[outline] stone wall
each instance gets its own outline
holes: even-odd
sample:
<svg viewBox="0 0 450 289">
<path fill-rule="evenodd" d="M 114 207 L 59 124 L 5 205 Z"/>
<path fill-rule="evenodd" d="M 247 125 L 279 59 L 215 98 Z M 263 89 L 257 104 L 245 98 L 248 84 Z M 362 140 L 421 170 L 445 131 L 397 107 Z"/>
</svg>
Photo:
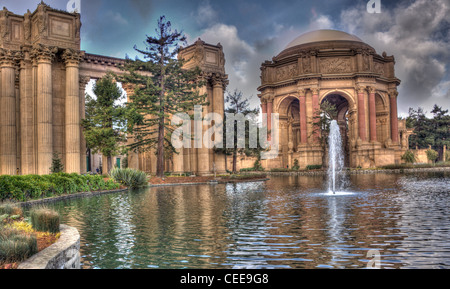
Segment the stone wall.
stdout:
<svg viewBox="0 0 450 289">
<path fill-rule="evenodd" d="M 61 238 L 54 244 L 38 253 L 19 265 L 19 269 L 80 269 L 80 236 L 77 229 L 65 225 L 61 225 Z"/>
</svg>

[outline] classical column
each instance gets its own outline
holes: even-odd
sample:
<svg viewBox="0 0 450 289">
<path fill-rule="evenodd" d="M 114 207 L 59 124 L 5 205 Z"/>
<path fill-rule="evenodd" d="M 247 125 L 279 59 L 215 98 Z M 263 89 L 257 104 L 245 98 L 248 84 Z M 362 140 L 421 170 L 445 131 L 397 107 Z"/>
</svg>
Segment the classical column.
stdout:
<svg viewBox="0 0 450 289">
<path fill-rule="evenodd" d="M 66 87 L 65 110 L 65 155 L 66 159 L 65 166 L 66 173 L 81 173 L 81 167 L 80 150 L 81 146 L 80 125 L 80 94 L 79 71 L 79 64 L 82 59 L 81 52 L 70 49 L 66 49 L 63 54 L 62 57 L 65 62 L 66 68 Z"/>
<path fill-rule="evenodd" d="M 376 121 L 376 108 L 375 95 L 375 91 L 376 91 L 374 87 L 370 87 L 368 88 L 369 94 L 369 121 L 370 137 L 370 141 L 372 142 L 376 142 L 377 140 Z"/>
<path fill-rule="evenodd" d="M 84 120 L 86 116 L 85 99 L 85 94 L 86 86 L 89 82 L 91 77 L 87 76 L 80 75 L 79 78 L 79 99 L 80 117 L 80 121 Z M 80 124 L 80 169 L 82 174 L 87 172 L 87 158 L 86 154 L 87 150 L 86 140 L 84 136 L 83 128 Z"/>
<path fill-rule="evenodd" d="M 273 102 L 274 98 L 272 96 L 268 96 L 270 97 L 267 97 L 267 124 L 268 138 L 269 142 L 271 139 L 272 131 L 271 133 L 272 125 L 272 118 L 273 106 Z"/>
<path fill-rule="evenodd" d="M 139 153 L 134 151 L 131 148 L 128 153 L 128 167 L 134 169 L 143 169 L 139 167 Z M 135 88 L 133 84 L 127 83 L 123 83 L 122 86 L 126 93 L 127 97 L 127 101 L 129 102 L 133 101 L 129 98 L 134 95 L 135 91 Z M 135 141 L 133 135 L 128 135 L 127 138 L 127 145 L 132 145 Z"/>
<path fill-rule="evenodd" d="M 204 121 L 200 121 L 200 127 L 202 127 L 201 133 L 202 135 L 202 141 L 199 148 L 197 148 L 197 163 L 198 173 L 200 176 L 205 175 L 209 175 L 210 173 L 210 160 L 209 149 L 204 145 L 203 138 L 204 133 L 209 129 L 209 127 L 204 125 L 203 126 L 203 122 Z M 202 109 L 202 120 L 203 120 L 208 113 L 208 106 L 203 106 Z M 206 86 L 199 88 L 199 94 L 202 95 L 207 93 L 207 89 Z"/>
<path fill-rule="evenodd" d="M 307 128 L 306 107 L 306 92 L 304 89 L 300 89 L 299 92 L 299 101 L 300 131 L 300 141 L 302 145 L 307 144 L 308 140 L 307 135 Z"/>
<path fill-rule="evenodd" d="M 398 119 L 397 98 L 398 94 L 397 90 L 392 90 L 394 91 L 390 91 L 389 95 L 390 99 L 390 106 L 391 126 L 391 139 L 394 144 L 398 144 L 399 138 L 398 140 L 399 135 L 398 126 Z"/>
<path fill-rule="evenodd" d="M 319 96 L 319 88 L 311 88 L 312 94 L 312 100 L 313 116 L 312 114 L 313 120 L 314 120 L 316 116 L 320 113 Z M 320 131 L 316 129 L 314 132 L 314 143 L 318 143 L 319 141 L 320 135 Z"/>
<path fill-rule="evenodd" d="M 228 83 L 227 79 L 223 75 L 219 75 L 213 79 L 212 85 L 213 87 L 213 112 L 219 114 L 224 120 L 224 91 Z M 220 174 L 226 173 L 225 155 L 221 153 L 215 153 L 214 158 L 215 168 L 217 173 Z"/>
<path fill-rule="evenodd" d="M 21 114 L 20 123 L 21 157 L 20 170 L 23 175 L 35 174 L 33 144 L 34 140 L 33 136 L 34 132 L 33 103 L 33 98 L 32 63 L 30 57 L 30 51 L 27 47 L 22 50 L 24 56 L 20 63 L 19 79 L 20 95 L 20 116 Z"/>
<path fill-rule="evenodd" d="M 42 175 L 49 174 L 52 162 L 53 146 L 53 127 L 52 86 L 52 61 L 58 48 L 49 47 L 42 45 L 37 45 L 33 47 L 32 54 L 37 60 L 37 143 L 37 174 Z"/>
<path fill-rule="evenodd" d="M 358 97 L 358 121 L 359 133 L 359 137 L 362 141 L 366 141 L 366 127 L 365 108 L 364 93 L 365 89 L 362 87 L 358 86 L 356 89 Z"/>
<path fill-rule="evenodd" d="M 17 168 L 17 143 L 16 120 L 16 109 L 15 86 L 15 81 L 16 77 L 15 72 L 15 68 L 18 55 L 18 52 L 4 49 L 0 49 L 0 56 L 1 80 L 0 112 L 0 169 L 1 167 L 0 174 L 15 175 Z"/>
</svg>

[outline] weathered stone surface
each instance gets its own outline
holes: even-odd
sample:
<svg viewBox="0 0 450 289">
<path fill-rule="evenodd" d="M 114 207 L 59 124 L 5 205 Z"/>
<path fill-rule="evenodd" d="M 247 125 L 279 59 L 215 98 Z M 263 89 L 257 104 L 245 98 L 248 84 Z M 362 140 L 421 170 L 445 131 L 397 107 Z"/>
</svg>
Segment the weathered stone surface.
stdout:
<svg viewBox="0 0 450 289">
<path fill-rule="evenodd" d="M 77 229 L 65 225 L 61 225 L 61 237 L 56 243 L 47 248 L 20 264 L 18 269 L 80 269 L 80 236 Z"/>
</svg>

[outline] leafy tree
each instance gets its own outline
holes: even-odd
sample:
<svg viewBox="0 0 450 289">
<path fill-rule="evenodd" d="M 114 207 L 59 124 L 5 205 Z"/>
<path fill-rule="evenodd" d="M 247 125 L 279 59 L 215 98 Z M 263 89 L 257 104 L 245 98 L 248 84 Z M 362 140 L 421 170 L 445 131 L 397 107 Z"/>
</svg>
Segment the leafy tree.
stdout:
<svg viewBox="0 0 450 289">
<path fill-rule="evenodd" d="M 164 161 L 167 156 L 176 152 L 171 143 L 171 135 L 175 129 L 170 122 L 171 116 L 177 113 L 185 113 L 193 111 L 194 105 L 206 105 L 206 95 L 199 94 L 199 88 L 205 85 L 204 81 L 200 81 L 201 72 L 199 68 L 188 70 L 182 68 L 186 61 L 176 58 L 180 45 L 186 43 L 186 36 L 176 30 L 172 31 L 171 23 L 161 16 L 156 30 L 156 36 L 147 36 L 145 43 L 146 47 L 143 51 L 134 46 L 135 50 L 144 56 L 144 61 L 137 58 L 135 60 L 127 59 L 126 63 L 123 68 L 125 74 L 118 78 L 123 82 L 134 85 L 134 94 L 129 96 L 128 112 L 128 133 L 133 135 L 134 141 L 129 148 L 135 151 L 148 151 L 155 147 L 157 157 L 156 176 L 164 177 Z"/>
<path fill-rule="evenodd" d="M 227 155 L 232 155 L 232 172 L 237 173 L 237 158 L 238 154 L 244 154 L 248 156 L 255 156 L 260 159 L 261 148 L 258 143 L 257 148 L 250 148 L 250 126 L 252 125 L 257 127 L 257 120 L 256 118 L 259 113 L 259 109 L 251 109 L 248 99 L 243 96 L 242 92 L 236 89 L 233 93 L 227 92 L 225 99 L 226 108 L 225 109 L 224 129 L 223 148 L 220 149 L 216 148 L 216 152 L 221 152 Z M 252 114 L 255 118 L 248 118 L 249 124 L 245 124 L 245 148 L 238 148 L 238 129 L 236 123 L 233 126 L 234 132 L 233 148 L 227 147 L 226 141 L 227 137 L 227 124 L 229 121 L 226 114 L 241 114 L 246 117 Z"/>
<path fill-rule="evenodd" d="M 126 140 L 125 130 L 126 118 L 126 108 L 122 105 L 118 103 L 123 97 L 121 89 L 117 85 L 112 76 L 109 74 L 103 78 L 98 80 L 94 86 L 93 91 L 97 98 L 87 95 L 86 98 L 86 117 L 82 122 L 87 146 L 95 153 L 99 152 L 107 158 L 107 164 L 108 170 L 112 169 L 112 157 L 123 153 L 125 149 L 124 143 Z"/>
</svg>

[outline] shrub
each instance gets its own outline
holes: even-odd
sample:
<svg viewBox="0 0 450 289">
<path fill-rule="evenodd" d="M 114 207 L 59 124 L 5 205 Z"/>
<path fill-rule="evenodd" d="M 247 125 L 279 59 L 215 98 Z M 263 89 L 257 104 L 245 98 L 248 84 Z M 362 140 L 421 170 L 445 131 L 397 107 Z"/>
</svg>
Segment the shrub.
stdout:
<svg viewBox="0 0 450 289">
<path fill-rule="evenodd" d="M 298 171 L 300 168 L 298 159 L 295 159 L 294 162 L 292 169 L 296 171 Z"/>
<path fill-rule="evenodd" d="M 125 169 L 115 168 L 111 170 L 110 175 L 111 178 L 127 187 L 132 189 L 142 187 L 147 185 L 147 176 L 144 172 L 128 168 Z"/>
<path fill-rule="evenodd" d="M 10 216 L 17 215 L 22 216 L 23 214 L 23 213 L 22 209 L 18 206 L 14 204 L 10 203 L 7 202 L 0 205 L 0 215 L 6 215 Z"/>
<path fill-rule="evenodd" d="M 0 264 L 5 264 L 9 263 L 20 262 L 24 260 L 37 253 L 38 249 L 37 240 L 35 236 L 31 234 L 26 234 L 15 229 L 9 228 L 3 228 L 0 232 Z"/>
<path fill-rule="evenodd" d="M 407 163 L 411 163 L 412 164 L 416 162 L 416 158 L 414 154 L 414 153 L 409 150 L 405 152 L 401 157 L 401 159 Z"/>
<path fill-rule="evenodd" d="M 40 207 L 38 208 L 33 208 L 30 212 L 30 220 L 33 228 L 37 231 L 43 232 L 58 233 L 60 230 L 60 218 L 59 214 L 55 211 L 44 207 Z"/>
<path fill-rule="evenodd" d="M 309 165 L 305 168 L 308 170 L 318 170 L 322 169 L 322 165 Z"/>
<path fill-rule="evenodd" d="M 439 155 L 438 156 L 438 152 L 432 149 L 428 149 L 426 152 L 426 153 L 428 160 L 432 162 L 432 163 L 436 163 L 435 162 Z"/>
</svg>

